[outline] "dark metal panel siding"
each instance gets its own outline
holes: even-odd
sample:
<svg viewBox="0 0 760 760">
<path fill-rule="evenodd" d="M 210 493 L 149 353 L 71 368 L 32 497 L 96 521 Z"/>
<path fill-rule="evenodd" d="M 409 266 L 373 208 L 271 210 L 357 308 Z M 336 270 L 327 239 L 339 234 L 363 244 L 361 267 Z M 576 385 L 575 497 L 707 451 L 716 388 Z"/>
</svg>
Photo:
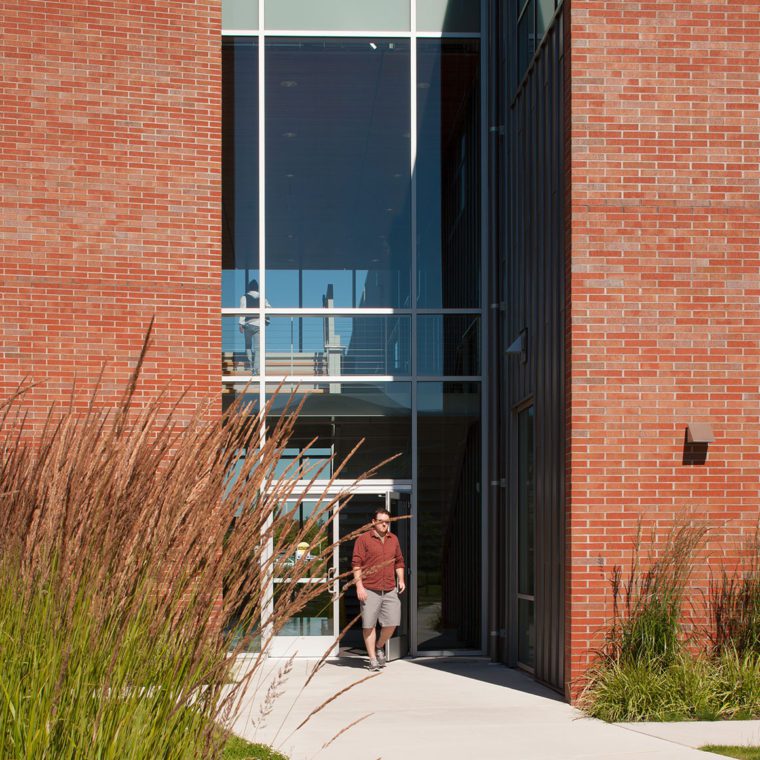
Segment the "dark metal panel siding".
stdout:
<svg viewBox="0 0 760 760">
<path fill-rule="evenodd" d="M 496 22 L 501 33 L 491 37 L 492 44 L 502 51 L 495 87 L 501 91 L 492 94 L 491 124 L 504 125 L 502 144 L 492 141 L 492 191 L 501 207 L 492 210 L 503 217 L 503 223 L 493 222 L 491 266 L 501 279 L 499 291 L 491 297 L 503 304 L 501 329 L 494 330 L 493 352 L 502 352 L 523 329 L 527 329 L 528 359 L 524 365 L 515 356 L 495 365 L 504 369 L 491 377 L 491 388 L 498 388 L 500 399 L 491 408 L 501 418 L 503 434 L 494 442 L 500 454 L 492 476 L 492 484 L 513 474 L 514 406 L 530 398 L 535 406 L 536 466 L 536 566 L 535 677 L 564 691 L 565 663 L 564 640 L 564 497 L 565 429 L 564 376 L 565 321 L 564 166 L 564 13 L 561 9 L 527 76 L 518 88 L 509 82 L 511 22 L 507 17 Z M 504 628 L 508 634 L 506 652 L 495 646 L 491 654 L 513 665 L 516 657 L 514 642 L 516 610 L 514 558 L 502 589 L 491 597 L 492 629 Z M 494 491 L 497 504 L 491 510 L 494 528 L 503 531 L 511 558 L 516 554 L 514 483 Z M 494 560 L 491 572 L 503 572 L 499 562 Z"/>
</svg>

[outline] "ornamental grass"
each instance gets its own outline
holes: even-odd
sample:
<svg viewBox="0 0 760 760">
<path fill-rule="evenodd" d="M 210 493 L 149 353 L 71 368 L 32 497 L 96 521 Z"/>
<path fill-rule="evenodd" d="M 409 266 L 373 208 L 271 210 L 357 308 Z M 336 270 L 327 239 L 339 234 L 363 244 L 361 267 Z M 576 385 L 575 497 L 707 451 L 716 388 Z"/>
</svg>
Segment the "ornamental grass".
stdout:
<svg viewBox="0 0 760 760">
<path fill-rule="evenodd" d="M 262 434 L 267 412 L 238 401 L 220 419 L 212 413 L 218 400 L 183 418 L 164 393 L 138 405 L 135 398 L 150 331 L 135 371 L 118 405 L 105 406 L 94 392 L 83 412 L 77 405 L 51 410 L 41 432 L 28 427 L 24 387 L 0 408 L 0 758 L 128 760 L 219 757 L 227 737 L 224 730 L 237 711 L 245 687 L 261 665 L 271 639 L 289 618 L 326 589 L 321 583 L 297 584 L 302 576 L 320 577 L 335 548 L 315 526 L 331 519 L 350 494 L 309 496 L 319 504 L 301 527 L 283 507 L 289 499 L 298 508 L 297 482 L 325 475 L 301 459 L 282 461 L 299 409 L 293 408 Z M 276 577 L 292 590 L 273 606 L 269 581 Z M 241 670 L 236 654 L 257 650 Z M 331 483 L 343 466 L 333 463 Z M 309 552 L 295 550 L 304 541 L 310 544 Z"/>
<path fill-rule="evenodd" d="M 706 533 L 704 526 L 682 525 L 672 531 L 659 556 L 649 558 L 648 568 L 642 569 L 639 552 L 642 535 L 638 533 L 630 568 L 625 576 L 619 567 L 615 567 L 611 580 L 614 612 L 604 642 L 586 676 L 586 684 L 579 698 L 579 705 L 590 715 L 610 722 L 748 719 L 760 717 L 760 652 L 757 645 L 759 543 L 756 539 L 748 571 L 743 574 L 722 572 L 718 580 L 711 583 L 707 599 L 707 612 L 710 623 L 706 636 L 700 641 L 686 635 L 683 624 L 683 609 L 695 554 Z"/>
</svg>

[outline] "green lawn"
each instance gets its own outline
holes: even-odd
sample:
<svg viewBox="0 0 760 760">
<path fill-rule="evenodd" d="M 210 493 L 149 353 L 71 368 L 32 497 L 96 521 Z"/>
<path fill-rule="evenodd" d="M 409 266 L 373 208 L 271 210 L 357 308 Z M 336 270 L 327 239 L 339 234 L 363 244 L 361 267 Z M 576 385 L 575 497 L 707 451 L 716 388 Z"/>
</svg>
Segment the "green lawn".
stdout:
<svg viewBox="0 0 760 760">
<path fill-rule="evenodd" d="M 736 746 L 707 745 L 700 748 L 700 749 L 740 760 L 760 760 L 760 747 Z"/>
<path fill-rule="evenodd" d="M 261 744 L 253 744 L 233 735 L 228 741 L 224 749 L 223 756 L 223 760 L 288 760 L 287 757 L 265 745 Z"/>
</svg>

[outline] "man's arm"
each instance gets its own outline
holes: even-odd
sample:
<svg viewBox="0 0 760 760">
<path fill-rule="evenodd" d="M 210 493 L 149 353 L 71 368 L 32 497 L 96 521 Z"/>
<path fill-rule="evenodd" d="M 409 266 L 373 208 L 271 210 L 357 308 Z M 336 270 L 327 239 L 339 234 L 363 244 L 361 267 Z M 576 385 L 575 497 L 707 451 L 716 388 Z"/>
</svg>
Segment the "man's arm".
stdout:
<svg viewBox="0 0 760 760">
<path fill-rule="evenodd" d="M 363 585 L 362 578 L 362 566 L 365 560 L 365 553 L 360 537 L 355 542 L 353 551 L 352 564 L 353 571 L 356 587 L 357 597 L 360 602 L 365 602 L 367 598 L 367 592 Z"/>
<path fill-rule="evenodd" d="M 365 602 L 367 598 L 367 592 L 363 585 L 362 580 L 362 567 L 354 567 L 353 572 L 356 585 L 357 598 L 358 598 L 360 602 Z"/>
</svg>

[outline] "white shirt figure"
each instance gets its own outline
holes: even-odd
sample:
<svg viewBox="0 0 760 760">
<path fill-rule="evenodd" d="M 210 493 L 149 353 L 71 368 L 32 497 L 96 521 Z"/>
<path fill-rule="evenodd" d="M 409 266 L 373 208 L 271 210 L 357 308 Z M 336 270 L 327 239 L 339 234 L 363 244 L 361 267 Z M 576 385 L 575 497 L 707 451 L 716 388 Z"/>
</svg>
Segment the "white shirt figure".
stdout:
<svg viewBox="0 0 760 760">
<path fill-rule="evenodd" d="M 246 314 L 239 317 L 239 331 L 244 334 L 245 350 L 249 372 L 253 375 L 257 374 L 255 364 L 255 346 L 258 340 L 258 335 L 260 327 L 260 319 L 258 314 Z M 240 309 L 258 309 L 260 305 L 259 285 L 256 279 L 252 279 L 248 284 L 246 293 L 240 298 Z M 270 307 L 269 303 L 265 299 L 265 306 Z"/>
</svg>

